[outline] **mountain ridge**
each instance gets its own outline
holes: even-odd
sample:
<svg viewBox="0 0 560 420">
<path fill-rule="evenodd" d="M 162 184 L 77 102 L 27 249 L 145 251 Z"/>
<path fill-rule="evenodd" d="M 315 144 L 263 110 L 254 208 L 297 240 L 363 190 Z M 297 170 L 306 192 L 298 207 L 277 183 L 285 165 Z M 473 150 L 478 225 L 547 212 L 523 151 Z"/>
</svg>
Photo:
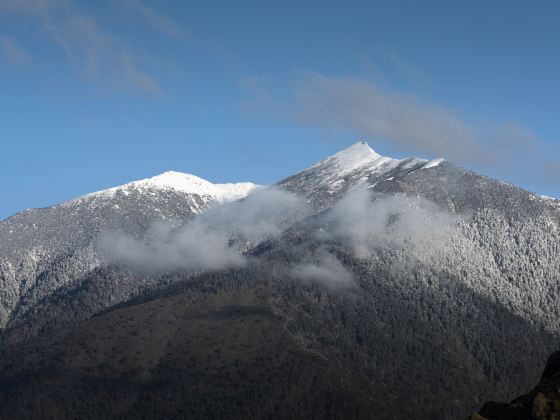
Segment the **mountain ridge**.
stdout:
<svg viewBox="0 0 560 420">
<path fill-rule="evenodd" d="M 560 247 L 560 209 L 556 203 L 525 190 L 464 169 L 444 160 L 382 158 L 366 144 L 358 143 L 266 188 L 258 188 L 243 200 L 220 204 L 196 194 L 185 194 L 172 189 L 124 189 L 91 204 L 89 200 L 22 213 L 0 224 L 0 251 L 0 308 L 6 318 L 0 336 L 0 350 L 5 349 L 11 384 L 0 396 L 10 409 L 17 409 L 17 395 L 37 392 L 46 382 L 51 368 L 62 378 L 75 378 L 77 364 L 81 383 L 96 384 L 93 392 L 76 385 L 77 397 L 89 393 L 101 403 L 107 390 L 118 385 L 121 375 L 134 379 L 122 392 L 135 399 L 139 378 L 157 378 L 173 392 L 173 406 L 181 408 L 185 390 L 176 376 L 196 374 L 201 381 L 229 392 L 230 385 L 193 367 L 197 351 L 189 346 L 205 328 L 227 331 L 248 315 L 259 334 L 294 349 L 295 364 L 308 359 L 329 361 L 353 390 L 364 379 L 374 386 L 355 403 L 368 408 L 356 418 L 464 418 L 487 400 L 500 400 L 520 393 L 536 381 L 535 371 L 560 340 Z M 209 239 L 222 241 L 218 250 L 238 253 L 244 263 L 207 270 L 174 269 L 155 273 L 138 271 L 126 265 L 103 260 L 95 251 L 95 239 L 106 230 L 132 239 L 122 242 L 142 251 L 151 227 L 164 221 L 172 226 L 155 232 L 164 246 L 205 245 Z M 259 366 L 259 354 L 271 361 L 276 357 L 264 338 L 213 340 L 211 333 L 204 347 L 213 355 L 207 369 L 213 372 L 228 371 L 236 359 Z M 19 356 L 46 340 L 57 348 L 81 348 L 78 338 L 87 333 L 92 321 L 100 324 L 100 334 L 91 340 L 78 362 L 71 353 L 60 359 L 30 350 L 30 358 L 41 362 L 31 365 Z M 251 242 L 241 235 L 215 236 L 215 225 L 250 230 L 263 225 L 268 234 Z M 213 302 L 212 311 L 206 313 L 203 305 L 186 318 L 200 323 L 201 331 L 188 329 L 181 307 L 198 301 Z M 137 337 L 145 337 L 148 363 L 138 378 L 133 361 L 138 356 L 118 349 L 131 347 L 143 355 Z M 334 374 L 328 364 L 312 365 L 319 389 L 334 391 L 325 381 Z M 166 310 L 166 317 L 144 328 L 144 303 Z M 166 331 L 165 353 L 149 356 L 159 327 Z M 295 386 L 293 380 L 263 373 L 265 383 Z M 306 208 L 297 217 L 285 219 L 289 203 Z M 61 409 L 56 386 L 45 404 Z M 113 337 L 113 321 L 121 316 L 126 325 Z M 220 412 L 238 413 L 226 397 Z M 120 343 L 113 351 L 102 343 L 107 337 Z M 165 409 L 159 398 L 149 410 Z M 160 367 L 150 364 L 160 356 L 166 361 Z M 44 409 L 43 402 L 32 399 L 36 410 Z M 8 228 L 18 232 L 15 238 L 8 235 Z M 249 360 L 240 356 L 251 348 Z M 203 394 L 203 401 L 214 401 L 210 395 Z M 177 339 L 184 343 L 175 348 L 172 343 Z M 145 409 L 131 408 L 135 416 Z M 184 233 L 203 235 L 189 239 Z M 84 410 L 67 416 L 84 416 Z"/>
<path fill-rule="evenodd" d="M 243 198 L 254 190 L 267 186 L 249 182 L 212 183 L 196 175 L 172 170 L 168 170 L 152 177 L 132 181 L 119 185 L 88 193 L 43 208 L 29 208 L 13 214 L 0 221 L 1 223 L 21 213 L 63 205 L 67 206 L 85 201 L 103 198 L 109 198 L 119 193 L 127 195 L 131 189 L 140 190 L 167 190 L 206 197 L 206 201 L 214 201 L 218 203 L 225 203 Z M 427 159 L 415 157 L 411 157 L 399 159 L 380 155 L 365 141 L 358 141 L 332 155 L 326 157 L 296 173 L 275 183 L 274 185 L 286 185 L 288 179 L 324 166 L 331 166 L 333 189 L 347 175 L 356 170 L 361 170 L 366 173 L 376 172 L 380 175 L 392 172 L 397 166 L 402 169 L 411 168 L 415 170 L 435 168 L 442 164 L 452 164 L 444 158 Z M 560 205 L 560 199 L 535 193 L 525 190 L 537 197 L 555 202 Z M 504 181 L 497 181 L 522 189 L 518 186 Z"/>
<path fill-rule="evenodd" d="M 248 182 L 216 184 L 210 182 L 193 174 L 183 173 L 175 171 L 166 171 L 156 176 L 131 182 L 118 186 L 90 193 L 68 201 L 71 202 L 96 197 L 110 197 L 121 190 L 125 195 L 129 189 L 160 189 L 165 190 L 167 189 L 189 194 L 196 194 L 202 196 L 208 196 L 218 203 L 222 203 L 243 198 L 253 190 L 261 186 Z"/>
</svg>

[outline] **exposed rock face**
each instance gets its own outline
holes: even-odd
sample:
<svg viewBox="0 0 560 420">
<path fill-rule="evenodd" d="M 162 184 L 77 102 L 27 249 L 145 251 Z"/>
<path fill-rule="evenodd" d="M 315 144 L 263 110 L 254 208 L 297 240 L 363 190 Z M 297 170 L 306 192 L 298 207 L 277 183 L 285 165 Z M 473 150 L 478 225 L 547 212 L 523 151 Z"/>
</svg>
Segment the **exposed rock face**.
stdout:
<svg viewBox="0 0 560 420">
<path fill-rule="evenodd" d="M 550 420 L 555 420 L 560 419 L 560 352 L 556 352 L 550 356 L 547 363 L 539 384 L 529 393 L 516 398 L 510 404 L 490 402 L 486 403 L 479 412 L 472 415 L 469 420 L 522 420 L 527 419 Z"/>
</svg>

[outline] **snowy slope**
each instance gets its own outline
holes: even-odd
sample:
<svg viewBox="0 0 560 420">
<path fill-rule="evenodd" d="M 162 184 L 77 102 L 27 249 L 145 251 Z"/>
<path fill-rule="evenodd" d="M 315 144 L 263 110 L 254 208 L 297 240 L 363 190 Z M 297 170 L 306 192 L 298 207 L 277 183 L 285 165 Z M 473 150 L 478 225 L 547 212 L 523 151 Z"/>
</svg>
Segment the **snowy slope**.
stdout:
<svg viewBox="0 0 560 420">
<path fill-rule="evenodd" d="M 309 170 L 329 166 L 331 174 L 327 176 L 327 179 L 339 178 L 351 173 L 358 171 L 365 173 L 381 175 L 389 172 L 404 162 L 410 167 L 421 165 L 421 169 L 428 169 L 437 166 L 442 163 L 445 159 L 437 159 L 430 161 L 413 157 L 405 159 L 396 159 L 379 155 L 364 141 L 360 141 L 345 149 L 319 162 L 308 169 Z"/>
<path fill-rule="evenodd" d="M 44 299 L 66 287 L 79 287 L 80 283 L 89 272 L 98 268 L 102 263 L 95 250 L 95 244 L 100 232 L 119 232 L 136 237 L 142 237 L 146 231 L 156 221 L 166 221 L 176 225 L 181 224 L 201 213 L 211 205 L 241 199 L 260 186 L 250 183 L 214 184 L 193 175 L 176 172 L 166 172 L 161 175 L 86 195 L 48 208 L 27 210 L 0 222 L 0 328 L 14 322 L 34 307 L 38 300 Z M 124 294 L 133 292 L 134 285 L 130 290 L 121 288 Z"/>
<path fill-rule="evenodd" d="M 360 185 L 366 185 L 371 188 L 380 182 L 402 177 L 415 171 L 435 168 L 445 162 L 442 158 L 430 161 L 414 157 L 403 159 L 398 159 L 382 156 L 373 150 L 367 143 L 362 141 L 355 144 L 278 183 L 280 187 L 308 198 L 311 204 L 318 210 L 326 208 L 339 198 L 350 188 Z"/>
<path fill-rule="evenodd" d="M 191 174 L 184 173 L 173 171 L 168 171 L 151 178 L 135 181 L 119 186 L 85 195 L 69 202 L 70 203 L 82 202 L 91 199 L 109 199 L 120 193 L 126 196 L 134 191 L 142 193 L 152 194 L 158 191 L 173 192 L 191 195 L 196 195 L 202 198 L 207 203 L 211 201 L 222 203 L 233 201 L 243 198 L 259 186 L 249 182 L 236 183 L 214 184 L 206 180 Z"/>
</svg>

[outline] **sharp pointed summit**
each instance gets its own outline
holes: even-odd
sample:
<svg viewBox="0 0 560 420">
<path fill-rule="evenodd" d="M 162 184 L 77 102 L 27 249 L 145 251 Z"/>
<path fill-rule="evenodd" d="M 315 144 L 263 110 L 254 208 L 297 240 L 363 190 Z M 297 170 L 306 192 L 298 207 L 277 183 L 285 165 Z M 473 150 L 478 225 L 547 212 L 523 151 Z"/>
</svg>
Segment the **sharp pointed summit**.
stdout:
<svg viewBox="0 0 560 420">
<path fill-rule="evenodd" d="M 338 169 L 339 169 L 341 173 L 346 173 L 365 166 L 374 166 L 383 164 L 390 161 L 395 161 L 391 158 L 382 156 L 374 151 L 365 141 L 360 141 L 328 158 L 322 162 L 334 160 Z"/>
<path fill-rule="evenodd" d="M 438 159 L 430 161 L 413 157 L 404 159 L 397 159 L 380 155 L 371 148 L 367 142 L 359 141 L 331 156 L 324 159 L 295 175 L 284 180 L 279 183 L 282 187 L 308 197 L 322 196 L 318 209 L 338 198 L 350 188 L 364 184 L 371 186 L 387 181 L 399 179 L 418 170 L 438 167 L 444 159 Z M 325 195 L 332 197 L 325 201 Z"/>
<path fill-rule="evenodd" d="M 338 155 L 350 153 L 361 153 L 373 155 L 379 157 L 381 156 L 365 141 L 359 141 L 342 150 L 335 155 Z"/>
</svg>

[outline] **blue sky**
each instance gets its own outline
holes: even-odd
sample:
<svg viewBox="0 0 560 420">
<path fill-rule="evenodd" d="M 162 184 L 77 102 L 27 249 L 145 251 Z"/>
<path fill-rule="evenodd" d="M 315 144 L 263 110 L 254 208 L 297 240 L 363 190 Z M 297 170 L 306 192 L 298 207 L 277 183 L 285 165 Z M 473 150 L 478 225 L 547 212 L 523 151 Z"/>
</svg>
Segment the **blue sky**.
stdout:
<svg viewBox="0 0 560 420">
<path fill-rule="evenodd" d="M 214 182 L 245 181 L 272 183 L 364 138 L 377 152 L 391 156 L 444 157 L 475 170 L 543 194 L 560 197 L 560 103 L 560 24 L 560 3 L 552 1 L 351 1 L 215 2 L 128 0 L 71 1 L 67 0 L 0 0 L 0 219 L 26 208 L 46 206 L 90 192 L 171 170 L 193 173 Z"/>
</svg>

